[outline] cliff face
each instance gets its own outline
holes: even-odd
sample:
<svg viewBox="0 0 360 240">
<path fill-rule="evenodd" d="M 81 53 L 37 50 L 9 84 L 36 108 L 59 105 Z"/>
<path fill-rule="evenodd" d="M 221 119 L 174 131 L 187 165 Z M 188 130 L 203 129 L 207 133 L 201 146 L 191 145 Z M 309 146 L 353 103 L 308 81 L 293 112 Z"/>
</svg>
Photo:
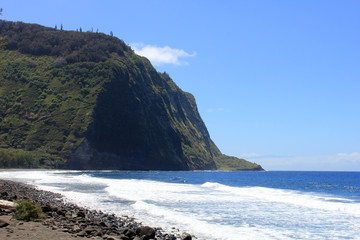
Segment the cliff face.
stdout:
<svg viewBox="0 0 360 240">
<path fill-rule="evenodd" d="M 79 149 L 72 154 L 68 166 L 72 168 L 92 168 L 101 169 L 105 168 L 138 169 L 157 169 L 166 170 L 175 169 L 179 170 L 198 169 L 217 169 L 211 156 L 217 153 L 211 153 L 209 135 L 196 109 L 196 105 L 192 106 L 191 101 L 195 101 L 191 95 L 180 90 L 167 75 L 158 73 L 154 70 L 146 59 L 138 57 L 138 63 L 130 63 L 127 67 L 119 68 L 114 79 L 105 84 L 103 92 L 98 97 L 94 111 L 93 122 L 89 125 L 84 142 L 80 145 Z M 186 150 L 198 148 L 199 152 L 192 154 Z M 140 71 L 132 71 L 136 68 Z"/>
<path fill-rule="evenodd" d="M 117 69 L 115 78 L 104 85 L 104 90 L 98 97 L 94 111 L 93 122 L 89 125 L 85 139 L 78 149 L 71 156 L 67 167 L 87 169 L 91 168 L 100 169 L 114 168 L 127 169 L 158 169 L 162 170 L 217 169 L 212 156 L 220 154 L 211 149 L 211 141 L 206 128 L 197 111 L 195 101 L 192 95 L 181 91 L 167 75 L 157 73 L 152 67 L 147 59 L 136 56 L 136 62 L 129 62 L 121 68 Z"/>
<path fill-rule="evenodd" d="M 213 142 L 198 112 L 194 97 L 190 94 L 182 91 L 167 74 L 158 73 L 147 59 L 137 55 L 119 39 L 102 34 L 59 31 L 36 25 L 0 21 L 0 39 L 4 46 L 0 53 L 0 114 L 2 118 L 0 122 L 0 156 L 7 160 L 0 163 L 10 167 L 15 162 L 36 166 L 43 166 L 76 169 L 180 170 L 216 169 L 227 165 L 222 164 L 228 157 L 222 154 Z M 249 165 L 238 165 L 236 169 L 249 169 L 262 170 L 259 165 L 242 160 Z"/>
</svg>

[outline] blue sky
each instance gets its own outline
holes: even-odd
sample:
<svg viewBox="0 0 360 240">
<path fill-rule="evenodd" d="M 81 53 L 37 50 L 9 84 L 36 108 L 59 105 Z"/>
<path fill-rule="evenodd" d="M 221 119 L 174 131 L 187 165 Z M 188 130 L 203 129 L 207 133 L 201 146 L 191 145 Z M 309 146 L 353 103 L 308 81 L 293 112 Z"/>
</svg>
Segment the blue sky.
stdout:
<svg viewBox="0 0 360 240">
<path fill-rule="evenodd" d="M 167 72 L 182 89 L 195 95 L 200 113 L 207 126 L 211 136 L 223 153 L 247 159 L 259 163 L 267 170 L 319 170 L 360 171 L 360 13 L 360 1 L 305 0 L 223 1 L 208 0 L 200 1 L 174 0 L 136 1 L 106 0 L 102 1 L 62 0 L 47 1 L 43 0 L 1 0 L 0 5 L 3 9 L 2 19 L 35 23 L 51 27 L 63 25 L 65 30 L 75 30 L 79 28 L 107 33 L 112 32 L 139 53 L 148 57 L 159 72 Z"/>
</svg>

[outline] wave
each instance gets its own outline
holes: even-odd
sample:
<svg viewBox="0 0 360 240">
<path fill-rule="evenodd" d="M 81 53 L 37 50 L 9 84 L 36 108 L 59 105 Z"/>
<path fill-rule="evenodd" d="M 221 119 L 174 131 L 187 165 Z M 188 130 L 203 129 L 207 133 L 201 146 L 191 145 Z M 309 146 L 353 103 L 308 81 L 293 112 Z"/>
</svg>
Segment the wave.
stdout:
<svg viewBox="0 0 360 240">
<path fill-rule="evenodd" d="M 22 172 L 0 172 L 0 177 L 32 184 L 43 190 L 47 190 L 63 194 L 66 200 L 88 208 L 100 210 L 104 212 L 114 213 L 119 216 L 127 214 L 148 225 L 161 226 L 167 231 L 172 231 L 172 226 L 178 226 L 180 232 L 185 231 L 193 233 L 200 239 L 308 239 L 327 239 L 329 235 L 333 239 L 352 239 L 360 225 L 360 204 L 350 199 L 292 190 L 278 189 L 262 187 L 235 187 L 213 182 L 207 182 L 203 184 L 194 184 L 182 183 L 180 178 L 178 183 L 172 183 L 150 180 L 107 178 L 98 177 L 93 172 L 67 171 L 26 171 Z"/>
<path fill-rule="evenodd" d="M 234 227 L 230 225 L 223 225 L 219 224 L 211 223 L 205 220 L 200 220 L 196 218 L 192 217 L 187 214 L 181 213 L 181 211 L 171 210 L 167 208 L 163 207 L 156 206 L 156 205 L 147 203 L 143 201 L 139 201 L 134 204 L 134 208 L 140 210 L 146 211 L 148 213 L 155 219 L 150 223 L 154 224 L 158 223 L 158 218 L 165 220 L 169 226 L 176 226 L 180 224 L 191 233 L 197 233 L 197 237 L 201 239 L 233 240 L 235 238 L 240 240 L 257 239 L 273 239 L 276 235 L 276 239 L 288 239 L 287 237 L 290 233 L 286 230 L 281 233 L 275 231 L 270 228 L 259 228 L 245 224 L 240 227 Z"/>
<path fill-rule="evenodd" d="M 41 171 L 3 172 L 0 173 L 0 177 L 15 180 L 24 181 L 28 183 L 33 184 L 44 190 L 60 192 L 71 190 L 71 184 L 76 184 L 78 188 L 83 183 L 85 188 L 89 188 L 89 184 L 93 185 L 92 191 L 97 187 L 106 191 L 112 196 L 133 201 L 138 201 L 150 199 L 157 201 L 170 201 L 177 197 L 182 201 L 195 202 L 202 201 L 204 195 L 207 195 L 206 202 L 216 202 L 220 200 L 230 202 L 234 202 L 247 200 L 252 201 L 257 200 L 289 204 L 295 206 L 335 211 L 342 211 L 351 214 L 360 215 L 360 204 L 354 200 L 332 196 L 320 195 L 316 193 L 302 192 L 293 190 L 289 190 L 260 187 L 235 187 L 213 182 L 207 182 L 201 185 L 180 183 L 170 183 L 148 180 L 126 179 L 112 179 L 96 177 L 92 177 L 89 172 L 56 170 L 51 171 Z"/>
<path fill-rule="evenodd" d="M 212 182 L 207 182 L 201 185 L 202 187 L 233 194 L 236 196 L 247 197 L 255 199 L 260 199 L 264 201 L 273 202 L 283 203 L 288 204 L 295 206 L 318 209 L 336 211 L 342 211 L 347 213 L 356 215 L 360 216 L 360 204 L 354 200 L 350 199 L 343 198 L 331 196 L 323 196 L 318 193 L 304 192 L 293 190 L 287 190 L 270 188 L 260 187 L 234 187 Z"/>
</svg>

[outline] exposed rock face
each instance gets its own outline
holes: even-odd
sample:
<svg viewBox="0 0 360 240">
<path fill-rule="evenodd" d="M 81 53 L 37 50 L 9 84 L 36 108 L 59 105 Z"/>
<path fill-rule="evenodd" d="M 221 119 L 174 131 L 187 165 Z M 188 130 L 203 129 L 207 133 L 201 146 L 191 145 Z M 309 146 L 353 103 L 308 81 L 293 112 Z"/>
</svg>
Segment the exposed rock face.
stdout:
<svg viewBox="0 0 360 240">
<path fill-rule="evenodd" d="M 149 169 L 168 170 L 217 169 L 212 157 L 219 154 L 218 150 L 212 153 L 209 134 L 196 108 L 195 101 L 191 95 L 182 91 L 173 82 L 167 75 L 157 73 L 146 60 L 145 63 L 118 72 L 117 78 L 106 84 L 105 89 L 99 96 L 94 112 L 94 119 L 87 132 L 85 139 L 76 151 L 72 155 L 68 164 L 69 168 L 92 169 L 128 169 L 145 170 Z M 130 69 L 135 67 L 143 69 L 144 74 L 137 75 Z"/>
</svg>

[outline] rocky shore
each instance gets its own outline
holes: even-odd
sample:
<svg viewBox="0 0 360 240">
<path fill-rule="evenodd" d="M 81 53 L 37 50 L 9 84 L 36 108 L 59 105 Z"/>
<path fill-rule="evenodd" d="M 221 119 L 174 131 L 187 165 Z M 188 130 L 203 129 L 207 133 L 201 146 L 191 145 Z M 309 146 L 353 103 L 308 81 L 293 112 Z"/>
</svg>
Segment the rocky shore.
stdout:
<svg viewBox="0 0 360 240">
<path fill-rule="evenodd" d="M 14 209 L 0 208 L 0 236 L 6 236 L 6 239 L 22 239 L 27 236 L 27 239 L 47 239 L 51 238 L 56 239 L 62 239 L 66 240 L 83 238 L 105 240 L 149 240 L 153 239 L 158 240 L 173 240 L 177 239 L 188 240 L 192 239 L 191 235 L 183 233 L 181 237 L 173 234 L 164 233 L 160 228 L 155 228 L 147 226 L 143 226 L 132 219 L 128 217 L 118 217 L 113 214 L 107 214 L 100 211 L 85 209 L 73 204 L 64 203 L 62 195 L 36 189 L 32 186 L 21 183 L 0 179 L 0 199 L 9 201 L 20 200 L 28 200 L 40 206 L 46 218 L 32 223 L 26 223 L 10 219 L 14 213 Z M 31 237 L 33 233 L 37 236 Z M 38 231 L 37 235 L 34 231 Z M 45 235 L 42 238 L 41 234 Z"/>
</svg>

